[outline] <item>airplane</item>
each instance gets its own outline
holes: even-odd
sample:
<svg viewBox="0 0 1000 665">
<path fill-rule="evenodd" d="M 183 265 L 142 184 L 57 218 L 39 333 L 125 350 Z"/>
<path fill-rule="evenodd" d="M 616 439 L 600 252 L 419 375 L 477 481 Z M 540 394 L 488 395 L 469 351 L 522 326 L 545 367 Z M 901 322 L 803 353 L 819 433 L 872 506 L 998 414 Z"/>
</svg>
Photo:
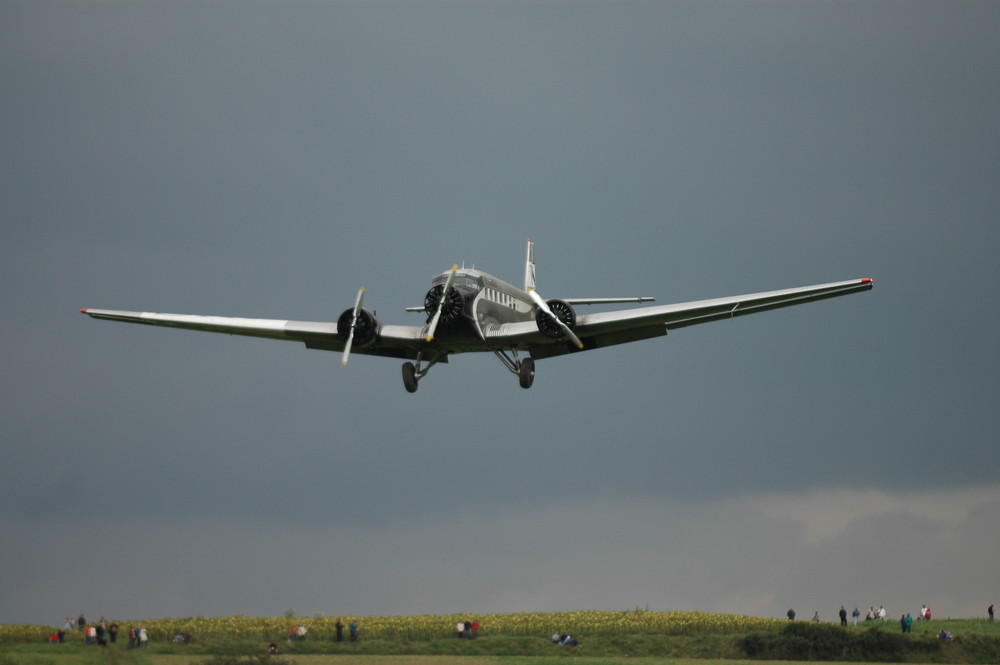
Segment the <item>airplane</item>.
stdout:
<svg viewBox="0 0 1000 665">
<path fill-rule="evenodd" d="M 425 325 L 385 325 L 364 305 L 365 287 L 360 287 L 353 306 L 343 311 L 336 323 L 140 312 L 86 308 L 80 312 L 97 319 L 301 342 L 308 348 L 339 352 L 344 366 L 352 353 L 403 359 L 402 376 L 405 389 L 413 394 L 432 366 L 448 362 L 451 355 L 474 352 L 493 352 L 526 390 L 534 384 L 536 360 L 667 335 L 670 330 L 871 290 L 875 282 L 867 278 L 675 304 L 637 307 L 577 315 L 575 306 L 653 302 L 652 297 L 543 299 L 536 286 L 534 242 L 528 238 L 523 289 L 484 272 L 455 266 L 433 278 L 422 305 L 405 309 L 426 314 Z"/>
</svg>

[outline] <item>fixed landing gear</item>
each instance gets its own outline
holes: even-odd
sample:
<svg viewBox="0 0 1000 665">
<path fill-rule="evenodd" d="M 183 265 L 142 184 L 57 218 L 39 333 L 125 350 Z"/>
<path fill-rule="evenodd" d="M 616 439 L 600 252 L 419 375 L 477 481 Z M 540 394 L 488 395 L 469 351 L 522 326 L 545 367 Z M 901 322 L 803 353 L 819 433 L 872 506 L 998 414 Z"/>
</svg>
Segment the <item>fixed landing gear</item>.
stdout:
<svg viewBox="0 0 1000 665">
<path fill-rule="evenodd" d="M 432 366 L 435 365 L 442 356 L 438 356 L 428 362 L 427 366 L 421 370 L 422 354 L 418 353 L 415 363 L 407 362 L 402 365 L 402 376 L 405 389 L 410 393 L 415 393 L 418 388 L 418 383 L 427 373 Z"/>
<path fill-rule="evenodd" d="M 402 367 L 402 376 L 405 389 L 410 393 L 415 393 L 418 388 L 418 380 L 416 376 L 416 368 L 414 364 L 410 362 L 405 362 Z"/>
<path fill-rule="evenodd" d="M 529 357 L 520 362 L 518 370 L 519 383 L 522 388 L 527 389 L 531 387 L 533 383 L 535 374 L 534 365 L 534 361 Z"/>
<path fill-rule="evenodd" d="M 501 350 L 495 350 L 494 353 L 508 369 L 512 373 L 518 376 L 519 384 L 522 388 L 527 389 L 533 385 L 535 374 L 535 364 L 532 358 L 519 359 L 516 349 L 511 349 L 512 356 Z M 414 393 L 418 390 L 419 382 L 427 373 L 432 366 L 437 363 L 438 359 L 430 361 L 426 367 L 421 370 L 421 357 L 418 353 L 415 363 L 406 361 L 402 366 L 402 376 L 404 387 L 408 393 Z"/>
<path fill-rule="evenodd" d="M 522 388 L 527 389 L 533 385 L 535 374 L 535 364 L 532 358 L 528 357 L 520 360 L 516 349 L 511 349 L 511 356 L 501 350 L 494 350 L 494 353 L 508 369 L 512 373 L 517 375 L 519 380 L 519 384 Z"/>
</svg>

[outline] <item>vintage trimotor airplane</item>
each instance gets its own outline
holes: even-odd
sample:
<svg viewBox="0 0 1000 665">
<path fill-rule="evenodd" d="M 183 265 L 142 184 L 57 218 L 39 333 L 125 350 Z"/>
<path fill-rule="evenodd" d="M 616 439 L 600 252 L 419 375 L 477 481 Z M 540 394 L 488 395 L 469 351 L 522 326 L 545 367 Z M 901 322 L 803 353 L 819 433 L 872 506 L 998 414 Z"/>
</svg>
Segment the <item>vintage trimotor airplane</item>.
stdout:
<svg viewBox="0 0 1000 665">
<path fill-rule="evenodd" d="M 307 348 L 341 352 L 345 366 L 351 353 L 407 359 L 402 368 L 404 388 L 412 393 L 433 365 L 448 361 L 450 355 L 471 352 L 493 352 L 513 374 L 518 375 L 521 388 L 530 388 L 535 378 L 535 360 L 666 335 L 669 330 L 870 290 L 874 280 L 867 278 L 677 304 L 639 307 L 577 316 L 574 306 L 649 302 L 651 297 L 611 298 L 543 299 L 536 288 L 534 242 L 528 240 L 523 290 L 482 271 L 455 266 L 433 279 L 422 306 L 406 309 L 427 314 L 426 325 L 383 325 L 363 303 L 365 288 L 359 290 L 354 305 L 343 312 L 336 323 L 136 312 L 86 308 L 80 312 L 99 319 L 302 342 Z"/>
</svg>

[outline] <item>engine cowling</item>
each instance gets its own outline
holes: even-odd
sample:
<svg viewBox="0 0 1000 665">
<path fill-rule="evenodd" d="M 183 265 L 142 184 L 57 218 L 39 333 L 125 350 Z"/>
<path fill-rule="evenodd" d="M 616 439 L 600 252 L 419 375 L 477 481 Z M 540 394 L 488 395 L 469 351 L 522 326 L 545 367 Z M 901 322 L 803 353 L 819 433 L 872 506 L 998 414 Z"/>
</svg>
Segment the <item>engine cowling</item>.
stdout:
<svg viewBox="0 0 1000 665">
<path fill-rule="evenodd" d="M 545 302 L 556 317 L 564 323 L 572 330 L 576 324 L 576 318 L 575 311 L 569 303 L 559 299 L 552 299 Z M 560 338 L 565 337 L 565 331 L 557 324 L 548 317 L 540 308 L 536 313 L 536 324 L 540 332 L 549 337 L 554 338 Z"/>
<path fill-rule="evenodd" d="M 458 288 L 450 288 L 447 292 L 441 312 L 440 322 L 445 323 L 451 323 L 458 319 L 463 313 L 466 299 Z M 428 316 L 428 324 L 439 307 L 444 289 L 444 285 L 438 284 L 429 289 L 425 296 L 424 308 Z"/>
<path fill-rule="evenodd" d="M 381 324 L 372 311 L 362 308 L 358 313 L 355 325 L 353 345 L 363 346 L 373 342 L 381 328 Z M 337 333 L 342 340 L 347 341 L 350 333 L 352 319 L 354 315 L 354 308 L 347 308 L 339 317 L 337 323 Z"/>
</svg>

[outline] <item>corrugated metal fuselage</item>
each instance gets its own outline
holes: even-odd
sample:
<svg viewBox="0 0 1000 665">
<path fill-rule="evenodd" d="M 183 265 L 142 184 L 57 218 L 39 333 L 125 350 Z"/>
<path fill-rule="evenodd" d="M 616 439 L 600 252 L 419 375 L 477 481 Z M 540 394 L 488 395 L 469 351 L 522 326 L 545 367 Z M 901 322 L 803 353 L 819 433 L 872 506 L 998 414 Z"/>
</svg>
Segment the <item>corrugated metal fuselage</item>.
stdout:
<svg viewBox="0 0 1000 665">
<path fill-rule="evenodd" d="M 455 351 L 461 351 L 466 343 L 473 344 L 475 349 L 481 349 L 485 336 L 483 331 L 486 326 L 507 323 L 529 321 L 534 319 L 534 304 L 525 291 L 489 274 L 473 269 L 460 269 L 456 273 L 451 287 L 462 294 L 464 303 L 461 315 L 458 319 L 439 328 L 434 341 Z M 446 284 L 450 271 L 441 274 L 432 280 L 432 287 Z"/>
</svg>

